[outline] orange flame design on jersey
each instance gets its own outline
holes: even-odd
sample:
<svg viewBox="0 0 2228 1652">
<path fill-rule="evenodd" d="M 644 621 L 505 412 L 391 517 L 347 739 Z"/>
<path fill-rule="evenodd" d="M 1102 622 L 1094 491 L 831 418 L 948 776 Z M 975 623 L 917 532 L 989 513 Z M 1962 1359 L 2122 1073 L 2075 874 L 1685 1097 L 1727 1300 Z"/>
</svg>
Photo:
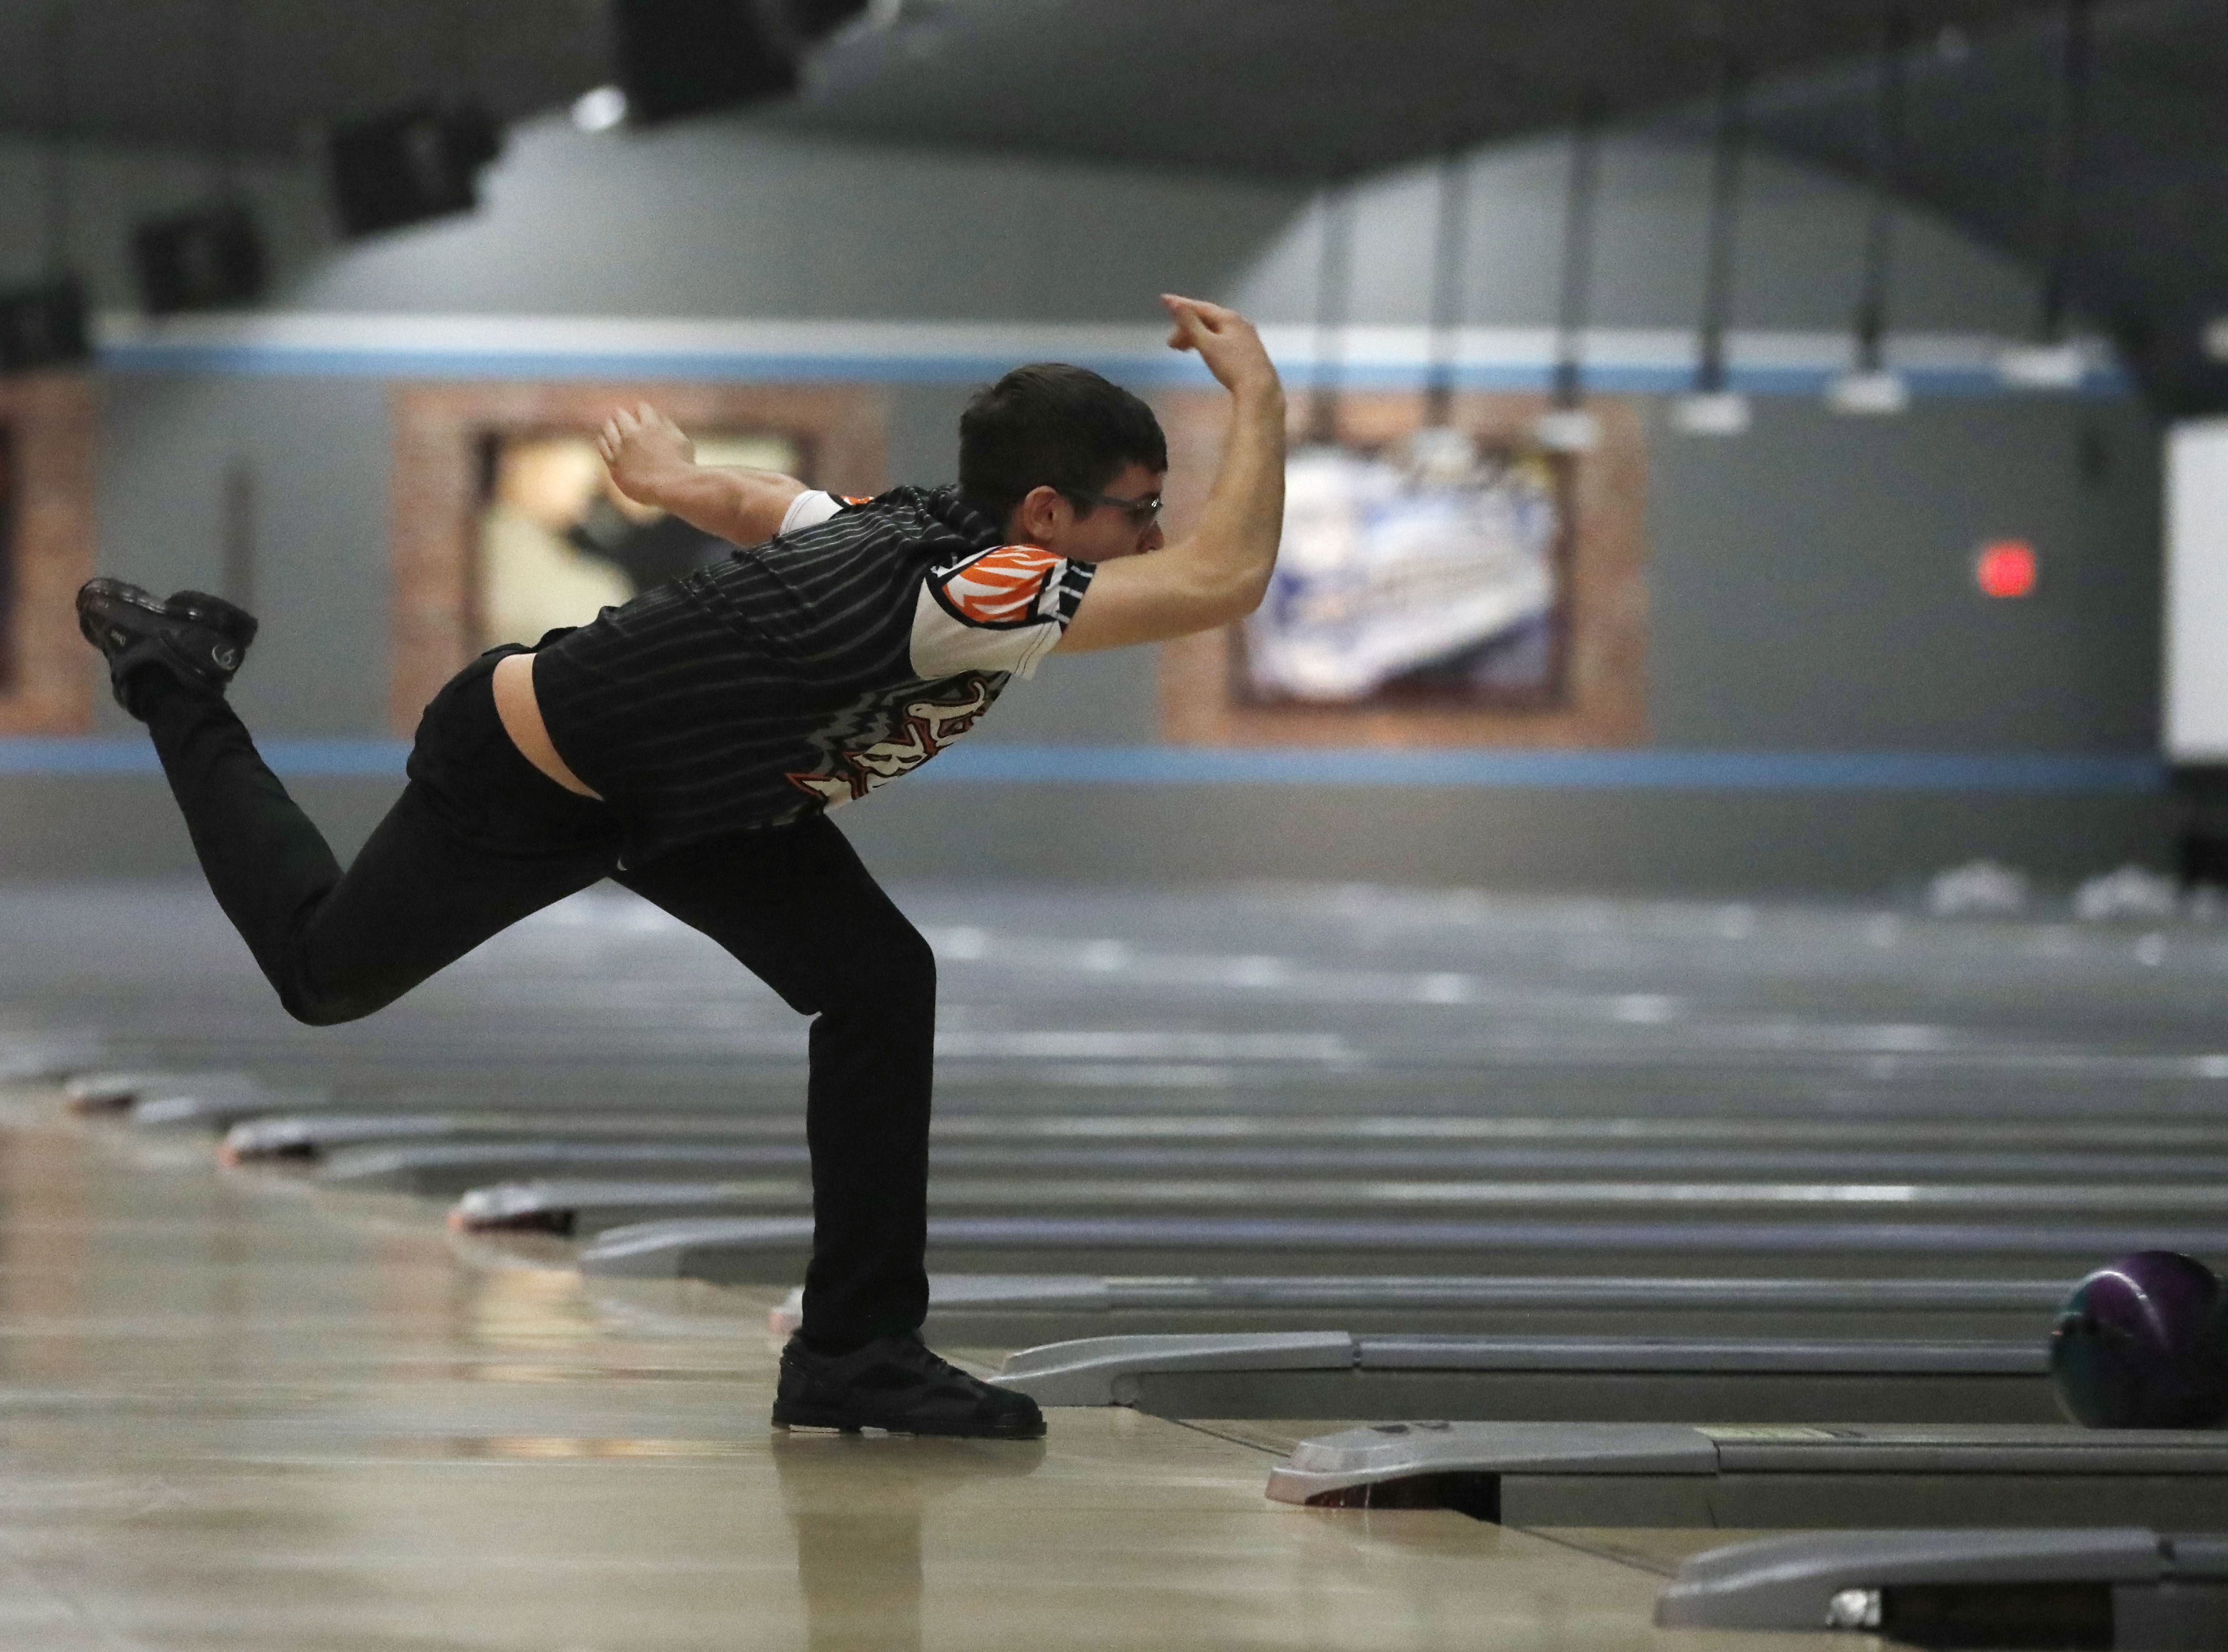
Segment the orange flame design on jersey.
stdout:
<svg viewBox="0 0 2228 1652">
<path fill-rule="evenodd" d="M 944 582 L 943 590 L 951 605 L 967 618 L 983 624 L 1008 624 L 1028 621 L 1046 579 L 1062 561 L 1054 553 L 1034 546 L 1014 545 L 993 550 L 954 573 Z"/>
</svg>

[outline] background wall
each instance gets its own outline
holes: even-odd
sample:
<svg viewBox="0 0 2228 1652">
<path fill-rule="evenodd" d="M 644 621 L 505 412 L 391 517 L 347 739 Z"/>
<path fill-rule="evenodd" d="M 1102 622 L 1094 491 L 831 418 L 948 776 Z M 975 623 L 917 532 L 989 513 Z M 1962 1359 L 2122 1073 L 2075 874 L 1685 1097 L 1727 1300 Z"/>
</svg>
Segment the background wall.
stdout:
<svg viewBox="0 0 2228 1652">
<path fill-rule="evenodd" d="M 2117 753 L 2155 747 L 2158 441 L 2140 407 L 2124 398 L 1971 394 L 1924 399 L 1903 419 L 1849 421 L 1800 396 L 1760 398 L 1754 431 L 1734 442 L 1683 438 L 1650 412 L 1651 718 L 1655 745 L 1671 749 Z M 896 151 L 709 124 L 650 136 L 583 135 L 554 120 L 515 133 L 479 215 L 343 249 L 329 243 L 306 168 L 252 174 L 278 244 L 278 311 L 314 315 L 385 313 L 1149 323 L 1162 288 L 1230 298 L 1271 323 L 1312 317 L 1322 212 L 1291 188 L 1088 166 Z M 1115 877 L 1271 875 L 1629 887 L 1880 888 L 1977 853 L 2002 855 L 2060 879 L 2164 852 L 2161 803 L 2148 796 L 1846 795 L 1283 785 L 1260 788 L 953 782 L 931 771 L 842 816 L 880 865 L 925 873 L 966 864 Z M 262 641 L 234 695 L 258 729 L 301 736 L 381 734 L 386 645 L 387 387 L 374 376 L 103 375 L 101 567 L 161 590 L 218 578 L 224 469 L 243 460 L 255 477 Z M 1699 304 L 1705 157 L 1690 147 L 1626 135 L 1606 150 L 1596 321 L 1604 328 L 1684 328 Z M 1862 196 L 1826 176 L 1760 157 L 1750 174 L 1736 319 L 1748 329 L 1839 330 L 1851 309 Z M 1472 157 L 1466 322 L 1537 327 L 1552 317 L 1566 150 L 1539 142 Z M 0 775 L 0 845 L 16 875 L 188 864 L 159 790 L 146 780 Z M 1156 738 L 1153 659 L 1140 652 L 1056 660 L 1008 696 L 973 742 L 1143 745 Z M 1898 327 L 2017 334 L 2035 309 L 2024 272 L 1927 218 L 1898 225 Z M 1425 168 L 1373 181 L 1356 195 L 1353 321 L 1414 325 L 1428 308 L 1434 176 Z M 131 302 L 117 253 L 132 218 L 194 197 L 207 171 L 156 154 L 98 153 L 76 160 L 75 243 L 106 304 Z M 906 480 L 948 477 L 964 381 L 910 381 L 896 387 L 891 468 Z M 1969 578 L 1975 546 L 2006 534 L 2033 537 L 2045 557 L 2042 590 L 2023 604 L 1985 603 Z M 30 272 L 37 156 L 0 146 L 0 269 Z M 393 783 L 327 780 L 312 787 L 341 838 L 365 830 Z M 103 732 L 131 727 L 104 702 Z"/>
<path fill-rule="evenodd" d="M 1591 307 L 1596 323 L 1617 327 L 1693 327 L 1701 303 L 1710 155 L 1691 143 L 1642 131 L 1608 136 L 1601 148 Z M 1854 310 L 1867 202 L 1863 191 L 1834 175 L 1756 152 L 1745 166 L 1734 277 L 1736 324 L 1745 328 L 1843 329 Z M 1570 144 L 1548 138 L 1471 152 L 1467 157 L 1464 319 L 1481 324 L 1552 324 L 1556 316 Z M 1914 331 L 2020 330 L 2032 324 L 2038 296 L 2033 280 L 2018 265 L 1923 213 L 1901 212 L 1895 218 L 1894 326 Z M 1422 323 L 1430 318 L 1437 167 L 1407 167 L 1370 181 L 1354 195 L 1353 300 L 1356 321 Z M 1246 268 L 1235 293 L 1269 320 L 1313 319 L 1323 220 L 1320 203 L 1309 203 Z"/>
</svg>

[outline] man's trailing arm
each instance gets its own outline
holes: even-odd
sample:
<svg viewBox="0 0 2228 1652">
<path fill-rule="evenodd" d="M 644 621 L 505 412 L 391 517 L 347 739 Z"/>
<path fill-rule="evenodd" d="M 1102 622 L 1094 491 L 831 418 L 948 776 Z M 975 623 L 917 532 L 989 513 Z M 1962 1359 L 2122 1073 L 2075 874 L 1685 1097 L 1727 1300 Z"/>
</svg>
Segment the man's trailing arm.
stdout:
<svg viewBox="0 0 2228 1652">
<path fill-rule="evenodd" d="M 759 543 L 778 533 L 789 505 L 805 488 L 798 479 L 774 471 L 703 466 L 695 463 L 693 442 L 670 420 L 647 404 L 617 413 L 604 426 L 597 445 L 621 492 L 638 503 L 664 509 L 701 530 L 742 545 Z"/>
</svg>

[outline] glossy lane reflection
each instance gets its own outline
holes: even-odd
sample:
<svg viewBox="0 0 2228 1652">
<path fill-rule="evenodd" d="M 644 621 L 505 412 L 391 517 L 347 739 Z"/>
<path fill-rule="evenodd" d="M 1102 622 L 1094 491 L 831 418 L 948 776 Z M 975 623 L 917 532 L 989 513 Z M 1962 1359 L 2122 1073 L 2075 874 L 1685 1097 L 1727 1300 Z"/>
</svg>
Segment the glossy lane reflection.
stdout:
<svg viewBox="0 0 2228 1652">
<path fill-rule="evenodd" d="M 1024 1477 L 1044 1462 L 1046 1443 L 878 1438 L 815 1431 L 777 1432 L 771 1437 L 771 1453 L 795 1545 L 810 1652 L 914 1652 L 923 1645 L 922 1617 L 924 1527 L 936 1502 L 969 1482 Z"/>
</svg>

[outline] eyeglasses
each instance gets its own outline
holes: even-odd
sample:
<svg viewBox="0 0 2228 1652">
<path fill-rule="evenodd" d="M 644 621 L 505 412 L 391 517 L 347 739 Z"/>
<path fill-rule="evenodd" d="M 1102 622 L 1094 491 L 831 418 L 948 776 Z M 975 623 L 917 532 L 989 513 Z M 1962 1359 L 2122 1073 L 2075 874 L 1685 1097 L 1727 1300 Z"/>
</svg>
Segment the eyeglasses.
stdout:
<svg viewBox="0 0 2228 1652">
<path fill-rule="evenodd" d="M 1149 526 L 1158 519 L 1163 506 L 1162 496 L 1157 493 L 1133 499 L 1077 490 L 1060 490 L 1063 496 L 1079 506 L 1105 507 L 1121 510 L 1133 527 L 1142 528 Z"/>
</svg>

